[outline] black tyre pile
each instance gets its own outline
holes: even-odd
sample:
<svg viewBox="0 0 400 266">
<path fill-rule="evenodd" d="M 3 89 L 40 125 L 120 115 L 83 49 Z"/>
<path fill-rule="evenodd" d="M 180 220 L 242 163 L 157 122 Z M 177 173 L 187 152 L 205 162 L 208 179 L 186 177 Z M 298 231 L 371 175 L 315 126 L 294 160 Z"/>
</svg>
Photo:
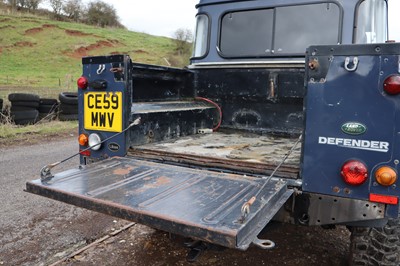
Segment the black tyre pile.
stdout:
<svg viewBox="0 0 400 266">
<path fill-rule="evenodd" d="M 3 105 L 3 99 L 0 99 L 0 122 L 4 117 L 9 117 L 17 125 L 26 125 L 33 124 L 40 120 L 52 120 L 58 117 L 60 121 L 65 121 L 78 120 L 78 98 L 77 93 L 71 92 L 64 92 L 59 94 L 60 103 L 57 99 L 41 98 L 38 95 L 25 93 L 12 93 L 8 95 L 8 98 L 11 103 L 11 107 L 8 113 L 8 107 L 4 114 L 2 113 Z"/>
<path fill-rule="evenodd" d="M 39 113 L 39 117 L 42 121 L 42 119 L 48 120 L 52 120 L 56 118 L 58 113 L 59 103 L 56 99 L 41 98 L 39 101 L 39 107 L 38 109 Z"/>
<path fill-rule="evenodd" d="M 59 94 L 60 105 L 59 108 L 60 113 L 59 114 L 59 120 L 61 121 L 65 121 L 78 120 L 78 97 L 77 93 L 71 92 L 63 92 Z"/>
<path fill-rule="evenodd" d="M 33 94 L 17 93 L 9 94 L 8 98 L 11 103 L 10 115 L 15 124 L 20 125 L 24 125 L 33 124 L 37 122 L 39 117 L 39 110 L 38 112 L 40 96 Z"/>
</svg>

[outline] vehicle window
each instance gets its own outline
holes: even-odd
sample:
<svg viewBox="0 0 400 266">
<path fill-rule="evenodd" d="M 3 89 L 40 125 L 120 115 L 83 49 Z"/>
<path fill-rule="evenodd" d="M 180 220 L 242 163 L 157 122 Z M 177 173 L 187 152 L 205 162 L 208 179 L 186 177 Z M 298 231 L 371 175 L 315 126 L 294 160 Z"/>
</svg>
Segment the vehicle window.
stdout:
<svg viewBox="0 0 400 266">
<path fill-rule="evenodd" d="M 270 9 L 254 10 L 230 12 L 224 15 L 221 23 L 220 42 L 219 47 L 222 54 L 227 57 L 255 57 L 270 56 L 278 53 L 291 55 L 296 54 L 304 54 L 307 47 L 311 45 L 336 44 L 340 41 L 340 18 L 341 12 L 339 6 L 333 3 L 316 4 L 289 6 Z"/>
<path fill-rule="evenodd" d="M 275 46 L 273 50 L 277 53 L 287 53 L 291 54 L 296 53 L 304 53 L 308 46 L 313 45 L 338 44 L 339 30 L 340 25 L 339 21 L 340 15 L 340 9 L 336 4 L 328 3 L 300 6 L 294 6 L 278 8 L 276 10 Z"/>
<path fill-rule="evenodd" d="M 271 53 L 272 47 L 272 42 L 273 20 L 274 12 L 271 8 L 267 10 L 258 10 L 228 13 L 224 16 L 222 20 L 220 49 L 225 55 L 244 56 L 262 56 Z"/>
<path fill-rule="evenodd" d="M 205 15 L 198 15 L 197 17 L 196 30 L 195 36 L 193 53 L 193 57 L 201 57 L 205 55 L 207 51 L 208 43 L 208 36 L 209 20 L 207 16 Z"/>
<path fill-rule="evenodd" d="M 387 5 L 386 1 L 382 0 L 364 0 L 359 6 L 357 14 L 356 24 L 355 39 L 355 43 L 359 44 L 376 43 L 384 43 L 387 39 Z"/>
</svg>

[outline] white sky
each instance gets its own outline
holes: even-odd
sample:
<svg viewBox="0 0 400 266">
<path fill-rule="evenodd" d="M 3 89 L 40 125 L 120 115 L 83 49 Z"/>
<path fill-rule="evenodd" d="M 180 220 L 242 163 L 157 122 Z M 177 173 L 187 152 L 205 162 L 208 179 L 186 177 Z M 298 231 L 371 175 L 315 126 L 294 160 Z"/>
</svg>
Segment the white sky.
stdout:
<svg viewBox="0 0 400 266">
<path fill-rule="evenodd" d="M 198 0 L 134 0 L 101 0 L 114 6 L 120 19 L 122 24 L 132 31 L 142 32 L 154 35 L 172 37 L 175 31 L 180 28 L 191 29 L 193 32 L 195 28 L 195 18 L 196 12 L 195 5 L 200 1 Z M 88 0 L 84 0 L 84 2 L 91 2 Z"/>
</svg>

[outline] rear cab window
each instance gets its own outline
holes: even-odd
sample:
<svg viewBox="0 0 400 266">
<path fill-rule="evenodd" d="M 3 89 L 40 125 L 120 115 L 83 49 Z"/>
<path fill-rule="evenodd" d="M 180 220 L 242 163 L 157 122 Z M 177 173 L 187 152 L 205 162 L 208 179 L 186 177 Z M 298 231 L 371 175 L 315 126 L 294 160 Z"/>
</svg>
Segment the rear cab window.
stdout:
<svg viewBox="0 0 400 266">
<path fill-rule="evenodd" d="M 233 11 L 226 13 L 222 16 L 221 22 L 219 44 L 219 51 L 221 56 L 227 58 L 253 57 L 292 56 L 303 56 L 307 47 L 311 45 L 337 44 L 341 42 L 340 38 L 341 34 L 341 20 L 342 12 L 341 7 L 334 3 L 326 2 L 314 4 L 286 6 L 262 9 Z"/>
</svg>

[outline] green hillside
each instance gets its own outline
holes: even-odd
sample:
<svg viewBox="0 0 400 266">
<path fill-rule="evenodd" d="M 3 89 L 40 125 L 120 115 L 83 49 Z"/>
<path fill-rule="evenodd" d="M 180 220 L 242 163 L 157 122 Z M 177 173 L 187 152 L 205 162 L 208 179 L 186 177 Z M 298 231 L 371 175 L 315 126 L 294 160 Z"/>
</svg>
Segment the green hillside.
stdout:
<svg viewBox="0 0 400 266">
<path fill-rule="evenodd" d="M 76 79 L 82 74 L 81 57 L 92 55 L 129 54 L 134 61 L 145 63 L 166 65 L 166 60 L 173 56 L 175 46 L 171 39 L 163 37 L 157 37 L 142 33 L 133 32 L 122 29 L 111 29 L 99 28 L 81 24 L 55 21 L 37 17 L 0 15 L 0 97 L 5 98 L 7 94 L 13 91 L 35 92 L 43 96 L 55 96 L 61 91 L 76 90 Z"/>
</svg>

